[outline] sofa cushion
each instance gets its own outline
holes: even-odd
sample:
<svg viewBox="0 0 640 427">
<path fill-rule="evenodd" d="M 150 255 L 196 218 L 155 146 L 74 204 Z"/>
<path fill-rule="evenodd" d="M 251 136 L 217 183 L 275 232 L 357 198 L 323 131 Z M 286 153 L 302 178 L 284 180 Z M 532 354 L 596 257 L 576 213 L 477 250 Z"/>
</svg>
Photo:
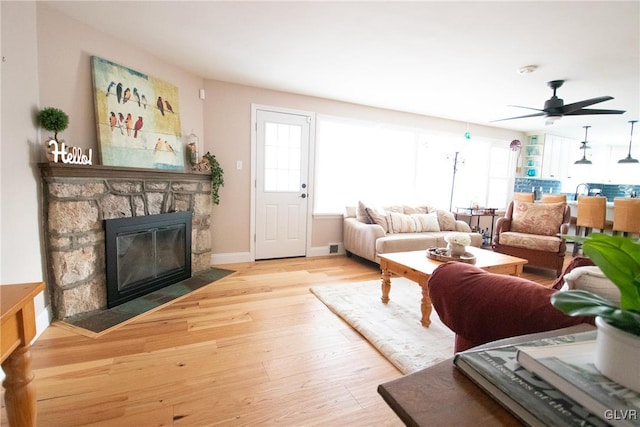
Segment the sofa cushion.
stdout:
<svg viewBox="0 0 640 427">
<path fill-rule="evenodd" d="M 548 252 L 558 252 L 563 239 L 556 236 L 552 236 L 535 234 L 531 234 L 519 232 L 501 232 L 499 238 L 500 245 L 538 250 Z"/>
<path fill-rule="evenodd" d="M 424 214 L 429 213 L 429 207 L 425 206 L 410 206 L 404 205 L 403 208 L 403 213 L 411 215 L 412 214 Z"/>
<path fill-rule="evenodd" d="M 439 240 L 444 240 L 438 233 L 404 233 L 400 234 L 388 234 L 384 237 L 378 238 L 375 243 L 377 255 L 378 254 L 424 250 L 431 247 L 437 247 Z"/>
<path fill-rule="evenodd" d="M 558 234 L 564 217 L 565 203 L 531 203 L 518 200 L 513 200 L 513 211 L 510 231 L 516 232 L 552 236 Z"/>
<path fill-rule="evenodd" d="M 592 317 L 570 317 L 555 309 L 550 302 L 550 296 L 557 291 L 543 286 L 523 278 L 486 272 L 478 267 L 463 263 L 449 262 L 441 265 L 434 271 L 428 283 L 429 293 L 432 303 L 442 322 L 463 339 L 456 338 L 456 351 L 461 351 L 471 347 L 504 338 L 531 333 L 542 332 L 594 321 Z"/>
</svg>

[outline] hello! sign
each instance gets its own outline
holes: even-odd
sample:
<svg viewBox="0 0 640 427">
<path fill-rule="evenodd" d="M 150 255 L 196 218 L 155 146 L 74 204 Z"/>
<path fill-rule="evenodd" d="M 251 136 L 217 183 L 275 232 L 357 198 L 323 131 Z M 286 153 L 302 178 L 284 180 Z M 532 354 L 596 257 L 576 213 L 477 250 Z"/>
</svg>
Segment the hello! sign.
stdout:
<svg viewBox="0 0 640 427">
<path fill-rule="evenodd" d="M 66 147 L 64 141 L 59 145 L 58 141 L 53 139 L 49 141 L 50 154 L 49 156 L 52 161 L 56 163 L 61 162 L 67 164 L 92 165 L 92 149 L 87 149 L 86 153 L 79 147 Z"/>
</svg>

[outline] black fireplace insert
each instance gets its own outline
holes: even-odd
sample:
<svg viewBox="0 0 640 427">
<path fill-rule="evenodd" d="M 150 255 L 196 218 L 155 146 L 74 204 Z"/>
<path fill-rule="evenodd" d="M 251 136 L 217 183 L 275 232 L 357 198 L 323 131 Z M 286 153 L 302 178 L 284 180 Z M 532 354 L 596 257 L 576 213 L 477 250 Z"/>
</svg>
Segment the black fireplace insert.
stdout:
<svg viewBox="0 0 640 427">
<path fill-rule="evenodd" d="M 111 308 L 133 299 L 191 277 L 191 242 L 192 212 L 175 212 L 163 214 L 105 220 L 105 240 L 107 295 L 107 307 Z"/>
</svg>

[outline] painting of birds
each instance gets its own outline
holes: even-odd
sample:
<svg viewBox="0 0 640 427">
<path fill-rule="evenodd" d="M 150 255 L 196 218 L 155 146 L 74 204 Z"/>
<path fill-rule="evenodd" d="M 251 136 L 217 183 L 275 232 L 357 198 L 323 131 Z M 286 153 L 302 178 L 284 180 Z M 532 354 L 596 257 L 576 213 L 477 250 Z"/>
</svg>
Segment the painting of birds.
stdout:
<svg viewBox="0 0 640 427">
<path fill-rule="evenodd" d="M 130 88 L 126 88 L 125 92 L 124 90 L 123 100 L 123 104 L 127 102 L 130 98 L 131 96 L 131 92 Z"/>
<path fill-rule="evenodd" d="M 111 81 L 109 85 L 108 86 L 106 93 L 106 96 L 110 96 L 108 95 L 112 93 L 111 92 L 114 86 L 115 86 L 115 82 Z"/>
<path fill-rule="evenodd" d="M 91 56 L 91 66 L 95 115 L 96 135 L 101 152 L 101 159 L 105 165 L 183 170 L 185 161 L 185 150 L 183 142 L 178 87 L 168 82 L 160 80 L 105 59 Z"/>
<path fill-rule="evenodd" d="M 111 129 L 113 132 L 113 128 L 116 127 L 117 123 L 117 118 L 114 112 L 110 112 L 110 115 L 109 120 Z"/>
<path fill-rule="evenodd" d="M 164 116 L 164 106 L 162 98 L 159 96 L 157 100 L 157 106 L 162 115 Z"/>
<path fill-rule="evenodd" d="M 134 138 L 137 138 L 138 132 L 143 126 L 143 118 L 142 116 L 138 116 L 138 118 L 134 126 Z"/>
</svg>

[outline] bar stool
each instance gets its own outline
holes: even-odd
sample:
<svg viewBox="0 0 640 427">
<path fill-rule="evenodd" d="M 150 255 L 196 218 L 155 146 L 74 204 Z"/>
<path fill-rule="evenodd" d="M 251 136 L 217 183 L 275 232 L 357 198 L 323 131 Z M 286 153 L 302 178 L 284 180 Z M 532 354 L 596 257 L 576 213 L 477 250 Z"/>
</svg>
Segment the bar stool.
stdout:
<svg viewBox="0 0 640 427">
<path fill-rule="evenodd" d="M 580 236 L 581 232 L 581 227 L 584 227 L 584 235 L 586 236 L 590 233 L 592 228 L 598 229 L 604 231 L 606 224 L 606 197 L 598 196 L 578 196 L 577 206 L 576 229 L 576 236 Z M 577 255 L 580 244 L 574 241 L 573 256 Z"/>
<path fill-rule="evenodd" d="M 612 229 L 614 234 L 618 234 L 618 232 L 623 232 L 624 236 L 628 236 L 628 234 L 640 234 L 640 199 L 617 197 L 619 198 L 614 198 L 614 216 Z"/>
<path fill-rule="evenodd" d="M 541 198 L 541 202 L 546 203 L 559 203 L 561 202 L 566 203 L 566 195 L 564 194 L 543 194 Z"/>
<path fill-rule="evenodd" d="M 517 200 L 534 203 L 534 194 L 532 193 L 516 192 L 515 194 L 514 192 L 513 200 Z"/>
</svg>

